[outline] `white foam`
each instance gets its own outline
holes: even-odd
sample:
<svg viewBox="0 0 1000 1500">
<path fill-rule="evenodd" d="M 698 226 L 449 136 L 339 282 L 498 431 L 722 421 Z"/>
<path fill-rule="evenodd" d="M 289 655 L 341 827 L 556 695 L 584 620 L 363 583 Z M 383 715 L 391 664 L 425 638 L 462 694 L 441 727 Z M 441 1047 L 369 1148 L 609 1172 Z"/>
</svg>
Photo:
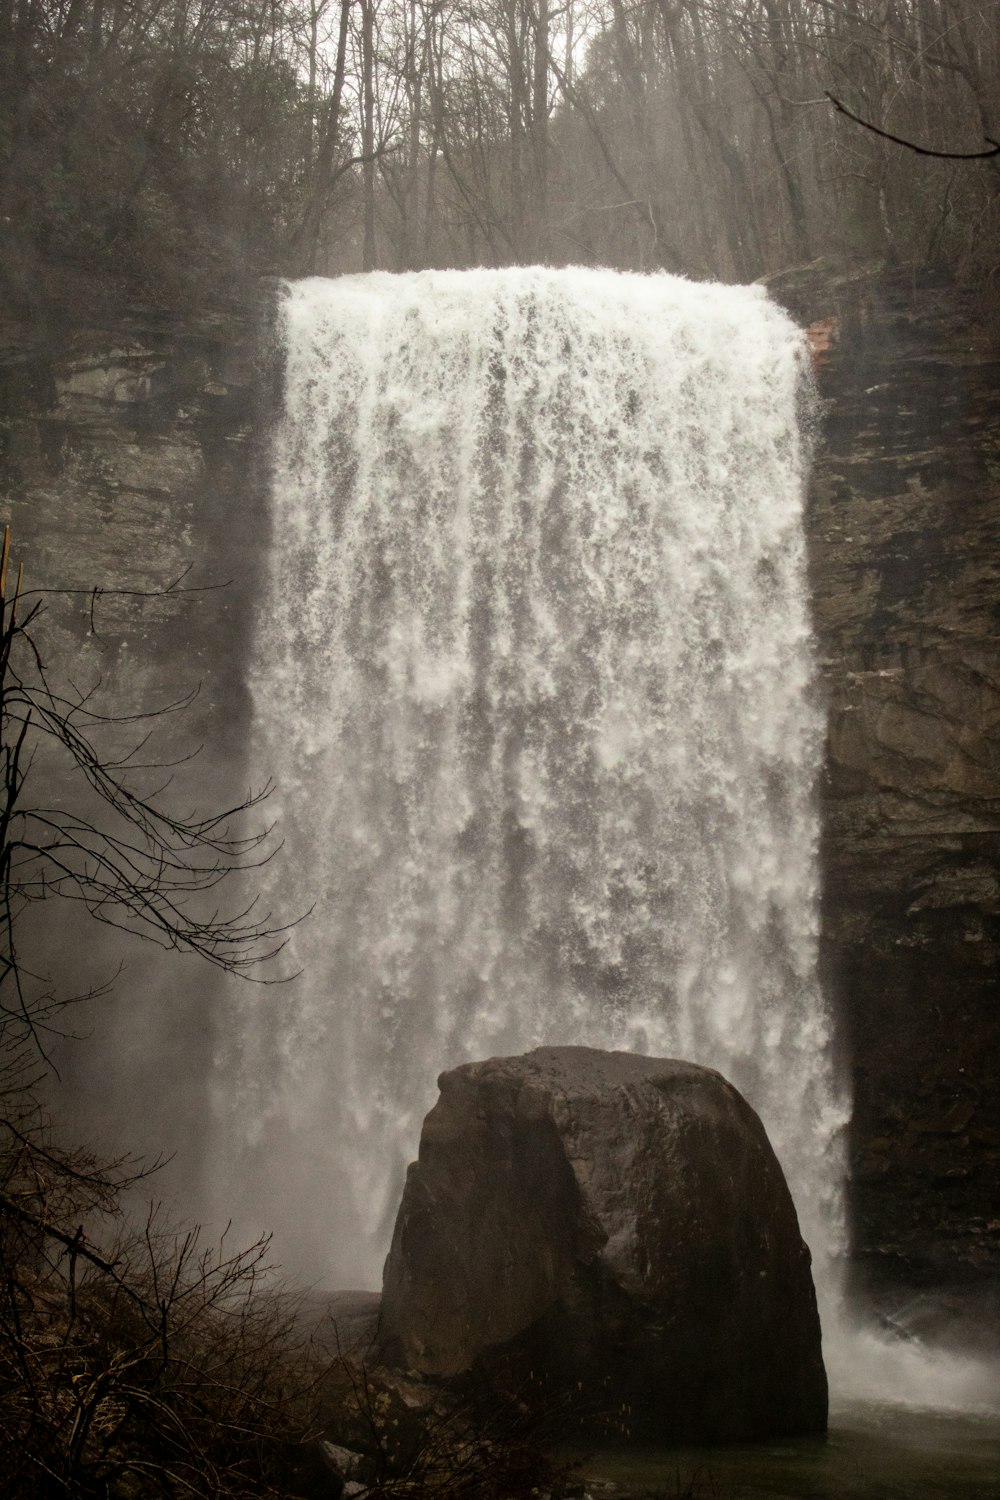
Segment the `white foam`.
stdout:
<svg viewBox="0 0 1000 1500">
<path fill-rule="evenodd" d="M 335 1281 L 376 1283 L 404 1171 L 441 1069 L 472 1057 L 570 1041 L 682 1056 L 720 1068 L 758 1107 L 788 1174 L 821 1279 L 843 1246 L 841 1132 L 848 1113 L 830 1067 L 830 1024 L 816 978 L 818 830 L 814 788 L 823 721 L 814 695 L 802 522 L 805 459 L 798 421 L 804 367 L 802 335 L 759 289 L 698 285 L 671 277 L 537 268 L 314 280 L 290 285 L 283 307 L 286 415 L 274 459 L 272 562 L 261 610 L 253 685 L 258 721 L 255 761 L 275 768 L 286 845 L 271 902 L 316 910 L 293 940 L 304 978 L 263 1005 L 219 1054 L 216 1097 L 237 1168 L 239 1132 L 280 1217 L 308 1218 Z"/>
<path fill-rule="evenodd" d="M 864 1403 L 869 1406 L 996 1415 L 1000 1412 L 1000 1367 L 996 1361 L 933 1346 L 918 1337 L 900 1337 L 842 1315 L 825 1319 L 824 1355 L 831 1392 L 837 1399 Z"/>
</svg>

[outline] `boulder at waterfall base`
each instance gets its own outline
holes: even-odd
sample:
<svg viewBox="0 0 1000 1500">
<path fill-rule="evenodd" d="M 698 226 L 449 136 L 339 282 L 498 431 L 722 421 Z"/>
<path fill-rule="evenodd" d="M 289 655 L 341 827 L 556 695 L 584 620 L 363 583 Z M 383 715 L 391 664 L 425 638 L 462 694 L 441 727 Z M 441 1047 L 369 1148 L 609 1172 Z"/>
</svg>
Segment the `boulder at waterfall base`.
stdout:
<svg viewBox="0 0 1000 1500">
<path fill-rule="evenodd" d="M 714 1441 L 825 1430 L 827 1389 L 809 1255 L 781 1169 L 756 1113 L 720 1074 L 685 1062 L 573 1047 L 554 1047 L 463 1066 L 440 1076 L 440 1098 L 424 1122 L 418 1160 L 409 1171 L 385 1272 L 380 1339 L 383 1361 L 428 1377 L 484 1379 L 528 1402 L 565 1406 L 567 1422 L 613 1437 Z"/>
</svg>

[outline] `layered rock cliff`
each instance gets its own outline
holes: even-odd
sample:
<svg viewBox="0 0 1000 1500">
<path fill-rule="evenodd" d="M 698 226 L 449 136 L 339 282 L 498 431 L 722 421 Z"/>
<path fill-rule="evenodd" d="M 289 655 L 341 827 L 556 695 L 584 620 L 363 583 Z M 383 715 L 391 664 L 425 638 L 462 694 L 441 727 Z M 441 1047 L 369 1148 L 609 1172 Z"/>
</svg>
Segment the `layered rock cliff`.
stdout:
<svg viewBox="0 0 1000 1500">
<path fill-rule="evenodd" d="M 157 704 L 201 687 L 183 732 L 232 755 L 240 746 L 245 618 L 266 546 L 266 519 L 256 438 L 267 382 L 262 363 L 267 321 L 245 308 L 228 317 L 174 319 L 150 311 L 90 324 L 81 306 L 44 326 L 0 324 L 0 493 L 4 519 L 12 523 L 15 556 L 25 562 L 25 587 L 50 586 L 79 592 L 48 597 L 39 632 L 53 658 L 75 661 L 79 686 L 126 681 L 132 703 Z M 149 598 L 176 583 L 172 597 Z"/>
<path fill-rule="evenodd" d="M 874 275 L 835 281 L 818 270 L 778 279 L 774 292 L 805 322 L 822 318 L 829 345 L 816 362 L 823 413 L 808 523 L 815 618 L 829 713 L 828 753 L 823 785 L 824 967 L 842 1022 L 854 1094 L 851 1152 L 855 1250 L 874 1277 L 916 1285 L 987 1284 L 1000 1270 L 1000 638 L 1000 340 L 969 299 L 948 287 Z"/>
</svg>

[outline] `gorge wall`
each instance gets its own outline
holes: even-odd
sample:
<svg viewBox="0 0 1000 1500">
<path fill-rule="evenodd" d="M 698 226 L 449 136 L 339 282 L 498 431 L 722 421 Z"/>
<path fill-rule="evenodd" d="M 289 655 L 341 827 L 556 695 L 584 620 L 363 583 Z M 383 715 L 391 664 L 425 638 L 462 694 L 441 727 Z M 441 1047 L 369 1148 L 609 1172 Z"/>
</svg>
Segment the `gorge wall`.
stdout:
<svg viewBox="0 0 1000 1500">
<path fill-rule="evenodd" d="M 825 409 L 808 522 L 816 625 L 829 711 L 828 753 L 823 788 L 824 962 L 842 1022 L 853 1086 L 852 1197 L 856 1255 L 872 1280 L 972 1287 L 1000 1272 L 1000 1007 L 1000 405 L 1000 339 L 967 299 L 946 286 L 873 276 L 834 281 L 809 271 L 778 278 L 772 292 L 803 321 L 829 320 L 830 350 L 819 354 L 819 383 Z"/>
<path fill-rule="evenodd" d="M 184 733 L 231 756 L 242 743 L 243 691 L 239 662 L 246 618 L 266 541 L 258 434 L 268 386 L 262 346 L 262 317 L 244 306 L 228 316 L 182 318 L 142 310 L 90 323 L 83 308 L 63 309 L 29 325 L 0 321 L 0 495 L 14 534 L 14 554 L 25 562 L 25 585 L 80 589 L 75 598 L 48 598 L 40 628 L 54 662 L 63 650 L 101 674 L 108 687 L 123 679 L 136 703 L 156 704 L 203 684 Z M 142 593 L 163 590 L 177 579 L 189 593 L 151 600 Z M 91 600 L 93 588 L 132 591 Z"/>
<path fill-rule="evenodd" d="M 851 1198 L 858 1263 L 877 1287 L 987 1289 L 1000 1275 L 1000 1027 L 996 976 L 1000 954 L 1000 620 L 1000 361 L 997 338 L 962 295 L 942 285 L 918 285 L 877 274 L 835 279 L 813 268 L 775 279 L 771 291 L 804 323 L 829 320 L 817 370 L 824 410 L 809 516 L 815 619 L 831 726 L 824 782 L 823 968 L 842 1020 L 844 1056 L 854 1091 Z M 46 636 L 54 668 L 65 658 L 112 679 L 124 671 L 131 694 L 161 702 L 204 682 L 189 730 L 240 785 L 249 773 L 240 761 L 247 713 L 240 665 L 268 532 L 262 500 L 263 440 L 272 388 L 260 310 L 249 308 L 205 322 L 134 316 L 92 325 L 81 310 L 42 333 L 6 325 L 0 340 L 0 483 L 29 581 L 143 590 L 163 587 L 191 563 L 190 583 L 232 582 L 193 601 L 133 598 L 52 602 Z"/>
<path fill-rule="evenodd" d="M 259 421 L 267 388 L 260 314 L 246 305 L 217 317 L 171 316 L 140 308 L 115 316 L 82 300 L 20 322 L 0 320 L 0 517 L 12 524 L 14 560 L 24 563 L 24 586 L 77 590 L 45 596 L 32 634 L 55 683 L 87 691 L 100 683 L 93 705 L 102 711 L 155 709 L 195 693 L 189 708 L 134 728 L 133 740 L 155 727 L 155 756 L 164 761 L 200 752 L 173 772 L 183 811 L 226 808 L 266 780 L 266 769 L 244 764 L 249 707 L 242 669 L 249 615 L 267 541 Z M 62 993 L 78 994 L 119 974 L 100 1002 L 70 1011 L 75 1040 L 51 1048 L 63 1082 L 52 1101 L 82 1138 L 148 1155 L 177 1154 L 156 1180 L 159 1195 L 177 1193 L 187 1214 L 204 1212 L 198 1177 L 216 1026 L 222 1024 L 215 971 L 82 921 L 65 902 L 39 938 L 47 975 Z M 199 592 L 150 597 L 182 576 L 182 586 Z"/>
</svg>

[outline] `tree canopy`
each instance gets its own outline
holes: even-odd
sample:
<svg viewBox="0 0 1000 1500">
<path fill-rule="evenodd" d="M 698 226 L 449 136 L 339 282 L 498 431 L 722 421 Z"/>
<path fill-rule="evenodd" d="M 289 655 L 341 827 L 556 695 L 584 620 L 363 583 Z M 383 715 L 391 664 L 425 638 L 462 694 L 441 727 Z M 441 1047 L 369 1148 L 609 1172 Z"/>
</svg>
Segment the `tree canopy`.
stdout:
<svg viewBox="0 0 1000 1500">
<path fill-rule="evenodd" d="M 596 263 L 744 280 L 825 255 L 947 269 L 979 281 L 995 273 L 1000 163 L 983 145 L 1000 131 L 1000 28 L 990 0 L 593 0 L 67 0 L 5 0 L 0 6 L 0 156 L 6 257 L 24 291 L 36 263 L 72 265 L 116 280 L 127 294 L 164 301 L 229 291 L 254 275 L 545 261 Z M 829 94 L 876 130 L 866 131 L 837 111 Z M 931 156 L 903 152 L 898 139 L 919 142 Z"/>
</svg>

